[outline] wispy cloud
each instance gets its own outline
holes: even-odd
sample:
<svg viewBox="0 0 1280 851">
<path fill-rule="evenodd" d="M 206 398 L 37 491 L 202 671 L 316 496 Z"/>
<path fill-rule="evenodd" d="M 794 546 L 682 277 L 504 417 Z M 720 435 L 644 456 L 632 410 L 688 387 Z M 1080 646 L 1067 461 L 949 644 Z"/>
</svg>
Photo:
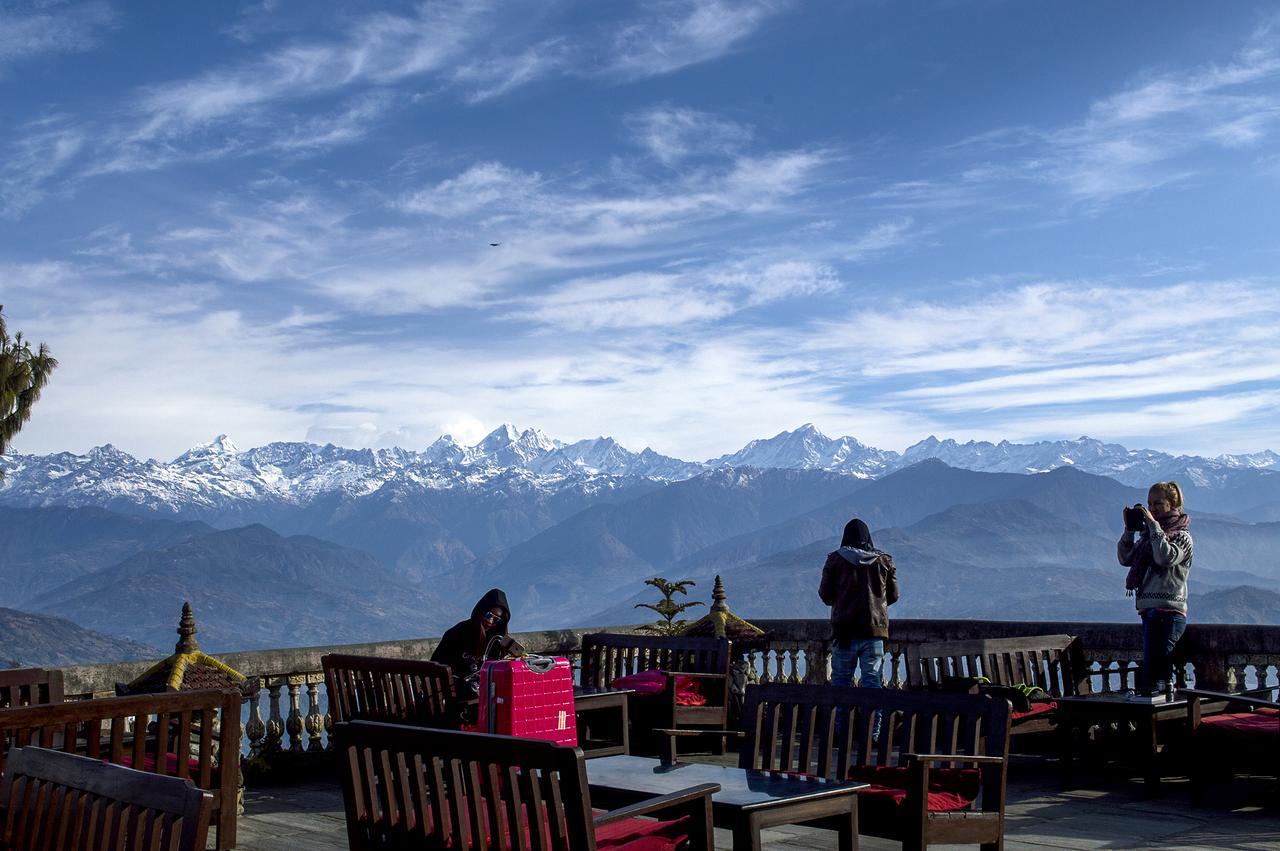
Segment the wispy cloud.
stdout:
<svg viewBox="0 0 1280 851">
<path fill-rule="evenodd" d="M 723 156 L 738 152 L 752 137 L 752 131 L 746 126 L 706 112 L 670 105 L 662 105 L 628 116 L 627 124 L 637 143 L 666 165 L 673 165 L 693 156 L 710 154 Z"/>
<path fill-rule="evenodd" d="M 607 67 L 608 72 L 625 77 L 645 77 L 669 73 L 686 66 L 711 60 L 725 55 L 758 30 L 765 21 L 782 10 L 788 4 L 775 0 L 745 0 L 741 3 L 722 0 L 664 0 L 643 5 L 644 14 L 640 19 L 622 26 L 613 37 L 612 60 Z"/>
<path fill-rule="evenodd" d="M 20 4 L 16 7 L 0 8 L 0 76 L 4 73 L 6 66 L 46 56 L 87 51 L 95 46 L 103 33 L 113 25 L 116 16 L 105 2 L 91 2 L 78 5 L 55 3 L 42 3 Z"/>
<path fill-rule="evenodd" d="M 19 135 L 8 144 L 5 158 L 0 167 L 0 217 L 16 218 L 41 201 L 49 191 L 47 183 L 50 178 L 60 173 L 79 153 L 86 141 L 82 132 L 67 116 L 51 116 L 30 122 L 20 129 Z"/>
</svg>

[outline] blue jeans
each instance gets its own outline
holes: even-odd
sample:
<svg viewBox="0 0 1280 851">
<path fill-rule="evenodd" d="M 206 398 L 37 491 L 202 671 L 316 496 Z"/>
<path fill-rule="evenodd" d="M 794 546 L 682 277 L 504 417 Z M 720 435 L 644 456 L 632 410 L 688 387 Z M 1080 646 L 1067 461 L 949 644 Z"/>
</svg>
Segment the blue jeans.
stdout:
<svg viewBox="0 0 1280 851">
<path fill-rule="evenodd" d="M 1143 680 L 1139 687 L 1149 693 L 1159 688 L 1159 684 L 1169 679 L 1172 674 L 1172 651 L 1186 629 L 1186 616 L 1179 613 L 1145 608 L 1141 611 L 1143 650 Z"/>
<path fill-rule="evenodd" d="M 878 639 L 856 639 L 833 642 L 831 649 L 832 672 L 831 685 L 844 686 L 854 685 L 854 670 L 861 669 L 861 687 L 879 688 L 883 685 L 884 640 Z M 873 739 L 878 741 L 881 728 L 881 712 L 874 713 Z M 838 716 L 837 735 L 839 742 L 844 740 L 843 714 Z"/>
<path fill-rule="evenodd" d="M 878 639 L 857 639 L 834 642 L 831 648 L 832 674 L 831 679 L 832 685 L 845 686 L 854 684 L 854 670 L 861 669 L 861 686 L 875 688 L 882 687 L 882 675 L 884 660 L 884 641 Z"/>
</svg>

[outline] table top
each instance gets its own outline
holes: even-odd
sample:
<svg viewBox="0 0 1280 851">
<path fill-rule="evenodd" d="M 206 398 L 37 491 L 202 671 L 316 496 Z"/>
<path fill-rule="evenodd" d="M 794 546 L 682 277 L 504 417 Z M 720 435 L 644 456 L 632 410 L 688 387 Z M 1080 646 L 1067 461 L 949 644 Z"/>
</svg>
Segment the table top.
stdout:
<svg viewBox="0 0 1280 851">
<path fill-rule="evenodd" d="M 588 766 L 589 787 L 657 795 L 666 794 L 701 783 L 719 783 L 722 790 L 712 796 L 713 805 L 746 810 L 770 807 L 817 799 L 850 794 L 868 786 L 865 782 L 828 780 L 823 778 L 699 763 L 679 763 L 664 767 L 657 759 L 625 755 L 593 759 Z"/>
<path fill-rule="evenodd" d="M 1099 712 L 1105 712 L 1130 714 L 1159 713 L 1169 710 L 1178 710 L 1185 711 L 1189 700 L 1176 692 L 1172 700 L 1161 699 L 1155 702 L 1133 699 L 1125 693 L 1098 693 L 1055 698 L 1059 707 L 1074 710 L 1095 710 Z"/>
</svg>

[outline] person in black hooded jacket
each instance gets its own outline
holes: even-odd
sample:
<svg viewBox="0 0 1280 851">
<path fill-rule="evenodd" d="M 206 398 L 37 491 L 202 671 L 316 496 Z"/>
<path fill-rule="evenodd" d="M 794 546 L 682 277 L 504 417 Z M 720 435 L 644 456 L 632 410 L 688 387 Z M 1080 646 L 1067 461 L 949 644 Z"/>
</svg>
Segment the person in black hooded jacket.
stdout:
<svg viewBox="0 0 1280 851">
<path fill-rule="evenodd" d="M 867 523 L 855 517 L 845 527 L 840 548 L 829 555 L 823 569 L 819 592 L 821 600 L 832 608 L 832 684 L 851 685 L 855 669 L 861 668 L 861 684 L 865 687 L 881 686 L 884 651 L 884 639 L 888 637 L 888 607 L 899 599 L 899 590 L 893 557 L 874 547 Z"/>
<path fill-rule="evenodd" d="M 506 653 L 510 611 L 505 593 L 500 589 L 492 588 L 474 606 L 469 619 L 459 622 L 445 632 L 431 657 L 431 661 L 442 663 L 449 666 L 457 679 L 463 680 L 477 672 L 484 661 L 503 657 Z"/>
</svg>

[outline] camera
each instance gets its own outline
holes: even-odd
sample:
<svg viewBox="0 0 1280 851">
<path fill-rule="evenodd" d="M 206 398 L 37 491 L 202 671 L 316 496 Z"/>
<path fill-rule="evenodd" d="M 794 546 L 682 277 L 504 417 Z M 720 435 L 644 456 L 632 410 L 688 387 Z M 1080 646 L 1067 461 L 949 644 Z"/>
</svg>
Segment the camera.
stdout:
<svg viewBox="0 0 1280 851">
<path fill-rule="evenodd" d="M 1147 527 L 1144 513 L 1140 504 L 1137 504 L 1131 508 L 1126 506 L 1123 511 L 1125 530 L 1131 532 L 1139 532 L 1144 531 Z"/>
</svg>

